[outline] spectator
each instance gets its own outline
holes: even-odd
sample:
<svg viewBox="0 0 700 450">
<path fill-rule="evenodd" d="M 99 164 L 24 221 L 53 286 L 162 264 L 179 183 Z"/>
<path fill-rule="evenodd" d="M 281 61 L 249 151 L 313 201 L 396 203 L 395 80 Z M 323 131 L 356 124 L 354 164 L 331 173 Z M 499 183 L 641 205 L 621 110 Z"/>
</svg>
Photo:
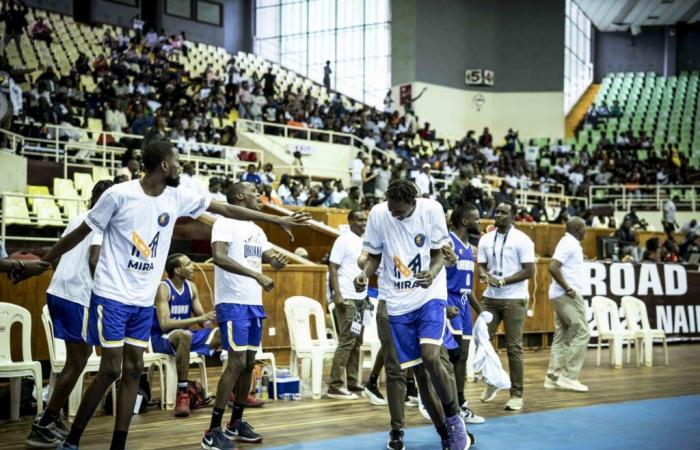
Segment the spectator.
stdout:
<svg viewBox="0 0 700 450">
<path fill-rule="evenodd" d="M 363 179 L 363 172 L 365 164 L 364 161 L 364 152 L 358 152 L 355 158 L 351 161 L 350 165 L 351 179 L 351 186 L 358 186 L 362 185 Z"/>
<path fill-rule="evenodd" d="M 51 30 L 44 22 L 43 17 L 38 17 L 35 22 L 31 26 L 29 32 L 30 37 L 35 40 L 40 40 L 44 41 L 48 44 L 51 44 L 52 41 Z"/>
<path fill-rule="evenodd" d="M 263 185 L 272 185 L 275 181 L 276 177 L 273 173 L 273 165 L 270 163 L 266 163 L 263 167 L 263 171 L 260 175 L 261 181 Z"/>
<path fill-rule="evenodd" d="M 330 198 L 330 206 L 335 207 L 339 207 L 340 202 L 344 199 L 348 197 L 348 192 L 344 190 L 344 186 L 343 185 L 342 180 L 338 179 L 335 184 L 335 189 Z"/>
<path fill-rule="evenodd" d="M 484 148 L 484 147 L 488 148 L 492 148 L 493 144 L 493 138 L 489 131 L 489 127 L 485 127 L 482 134 L 479 139 L 479 147 Z"/>
<path fill-rule="evenodd" d="M 332 91 L 331 90 L 331 81 L 330 76 L 332 72 L 331 68 L 330 67 L 330 61 L 326 61 L 326 63 L 323 70 L 323 84 L 328 92 Z"/>
<path fill-rule="evenodd" d="M 306 202 L 306 206 L 318 207 L 319 206 L 325 206 L 324 204 L 330 196 L 332 192 L 323 191 L 319 185 L 313 185 L 309 191 L 308 199 L 307 197 Z"/>
<path fill-rule="evenodd" d="M 186 162 L 183 166 L 182 173 L 180 176 L 180 184 L 184 189 L 188 189 L 200 195 L 206 195 L 207 193 L 202 186 L 195 177 L 196 171 L 196 167 L 194 162 Z"/>
<path fill-rule="evenodd" d="M 630 209 L 629 213 L 624 216 L 623 221 L 629 220 L 631 224 L 632 227 L 639 226 L 640 224 L 640 220 L 636 213 L 636 208 L 633 204 L 630 208 Z"/>
<path fill-rule="evenodd" d="M 638 253 L 638 238 L 632 227 L 633 225 L 631 219 L 626 217 L 623 221 L 622 225 L 618 230 L 616 234 L 619 243 L 620 253 L 620 259 L 626 254 L 632 256 L 633 260 L 637 261 L 639 260 Z"/>
<path fill-rule="evenodd" d="M 277 193 L 280 199 L 283 201 L 289 196 L 291 195 L 291 181 L 289 175 L 283 174 L 280 179 L 280 183 L 277 189 Z"/>
<path fill-rule="evenodd" d="M 661 262 L 660 247 L 659 237 L 654 237 L 647 240 L 645 244 L 645 251 L 643 252 L 642 261 L 647 262 Z"/>
<path fill-rule="evenodd" d="M 211 201 L 227 202 L 226 196 L 221 192 L 222 186 L 221 180 L 217 177 L 211 177 L 209 180 L 209 197 Z"/>
<path fill-rule="evenodd" d="M 664 232 L 668 233 L 673 233 L 678 226 L 676 219 L 677 206 L 676 205 L 680 199 L 677 195 L 672 198 L 667 199 L 664 203 L 663 208 L 663 213 L 662 224 Z"/>
<path fill-rule="evenodd" d="M 389 183 L 391 179 L 391 171 L 389 167 L 389 163 L 385 160 L 384 160 L 376 171 L 377 176 L 375 183 L 375 196 L 380 199 L 384 199 L 384 194 L 388 188 Z"/>
<path fill-rule="evenodd" d="M 664 243 L 660 250 L 660 258 L 661 262 L 669 262 L 673 263 L 679 261 L 679 256 L 680 252 L 679 247 L 673 239 L 670 236 Z"/>
<path fill-rule="evenodd" d="M 363 162 L 364 164 L 362 171 L 362 182 L 363 194 L 365 196 L 373 196 L 375 192 L 375 180 L 377 176 L 377 172 L 373 168 L 368 157 L 365 157 Z"/>
<path fill-rule="evenodd" d="M 348 196 L 341 200 L 338 207 L 345 209 L 349 209 L 353 211 L 361 210 L 360 199 L 360 194 L 359 187 L 355 186 L 351 186 Z"/>
<path fill-rule="evenodd" d="M 2 55 L 10 42 L 14 41 L 20 58 L 24 60 L 21 44 L 21 36 L 28 24 L 25 16 L 29 10 L 22 0 L 6 0 L 3 4 L 2 9 L 0 12 L 0 17 L 5 24 L 5 33 L 3 39 L 3 44 Z"/>
<path fill-rule="evenodd" d="M 263 83 L 263 95 L 266 97 L 271 97 L 275 95 L 276 83 L 276 75 L 272 73 L 272 69 L 271 65 L 268 69 L 267 73 L 263 75 L 262 79 Z"/>
<path fill-rule="evenodd" d="M 700 234 L 700 225 L 696 219 L 692 219 L 692 220 L 686 223 L 681 227 L 680 232 L 683 236 L 687 236 L 693 234 L 698 235 L 696 234 Z"/>
<path fill-rule="evenodd" d="M 416 184 L 419 190 L 424 198 L 428 198 L 435 199 L 436 186 L 435 185 L 435 178 L 430 174 L 431 166 L 427 163 L 423 163 L 421 171 L 416 178 Z"/>
<path fill-rule="evenodd" d="M 285 198 L 283 202 L 284 205 L 293 206 L 305 206 L 305 201 L 301 197 L 301 187 L 296 183 L 292 185 L 290 195 Z"/>
<path fill-rule="evenodd" d="M 135 33 L 135 38 L 137 42 L 140 42 L 142 37 L 143 27 L 145 23 L 144 21 L 140 19 L 140 15 L 138 14 L 132 18 L 132 27 Z"/>
<path fill-rule="evenodd" d="M 530 215 L 534 222 L 549 222 L 547 213 L 547 209 L 544 205 L 544 201 L 540 197 L 530 211 Z"/>
<path fill-rule="evenodd" d="M 282 201 L 276 194 L 270 184 L 263 184 L 262 189 L 263 187 L 263 192 L 261 196 L 261 202 L 264 204 L 283 205 Z"/>
<path fill-rule="evenodd" d="M 246 172 L 241 176 L 241 181 L 246 182 L 253 183 L 256 187 L 262 183 L 261 177 L 256 173 L 256 168 L 255 164 L 248 164 Z"/>
</svg>

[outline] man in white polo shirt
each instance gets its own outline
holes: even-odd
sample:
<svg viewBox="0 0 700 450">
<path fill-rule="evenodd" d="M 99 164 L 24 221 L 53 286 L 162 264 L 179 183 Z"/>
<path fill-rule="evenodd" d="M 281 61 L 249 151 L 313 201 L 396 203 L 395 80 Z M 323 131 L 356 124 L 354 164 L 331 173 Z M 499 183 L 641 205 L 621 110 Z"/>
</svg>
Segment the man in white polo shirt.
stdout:
<svg viewBox="0 0 700 450">
<path fill-rule="evenodd" d="M 500 322 L 504 321 L 511 382 L 510 399 L 505 406 L 505 410 L 520 410 L 523 406 L 523 347 L 522 340 L 524 323 L 526 318 L 529 293 L 527 280 L 533 277 L 535 272 L 535 260 L 534 243 L 527 235 L 512 226 L 515 209 L 512 204 L 503 202 L 496 207 L 495 222 L 496 229 L 482 236 L 478 245 L 478 262 L 480 278 L 489 285 L 483 295 L 481 303 L 483 310 L 493 313 L 493 319 L 489 324 L 489 333 L 492 338 Z M 488 385 L 480 397 L 483 402 L 491 402 L 499 391 L 496 387 Z"/>
<path fill-rule="evenodd" d="M 360 348 L 363 336 L 362 313 L 367 290 L 356 292 L 353 281 L 361 272 L 357 262 L 361 254 L 363 242 L 362 238 L 368 217 L 363 211 L 350 211 L 348 218 L 350 230 L 340 235 L 334 243 L 330 255 L 329 274 L 336 319 L 338 328 L 338 346 L 335 353 L 329 379 L 328 397 L 345 400 L 353 400 L 358 398 L 357 393 L 363 392 L 364 388 L 357 380 L 358 372 Z M 343 380 L 343 374 L 346 374 L 347 386 Z"/>
<path fill-rule="evenodd" d="M 585 305 L 581 295 L 583 274 L 583 254 L 581 243 L 586 233 L 585 222 L 580 217 L 573 217 L 566 222 L 566 233 L 556 246 L 549 268 L 552 279 L 549 291 L 549 297 L 555 311 L 555 330 L 548 369 L 544 384 L 545 389 L 557 388 L 587 393 L 588 388 L 577 380 L 584 361 L 590 336 L 588 324 L 585 315 Z"/>
</svg>

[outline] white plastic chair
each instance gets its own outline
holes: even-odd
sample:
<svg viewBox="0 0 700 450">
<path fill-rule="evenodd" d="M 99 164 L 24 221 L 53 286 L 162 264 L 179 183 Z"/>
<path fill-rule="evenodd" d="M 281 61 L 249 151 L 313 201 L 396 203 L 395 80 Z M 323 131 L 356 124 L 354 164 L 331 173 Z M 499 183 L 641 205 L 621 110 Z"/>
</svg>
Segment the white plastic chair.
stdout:
<svg viewBox="0 0 700 450">
<path fill-rule="evenodd" d="M 642 339 L 643 359 L 645 366 L 651 367 L 653 364 L 653 339 L 662 339 L 662 341 L 665 357 L 665 365 L 668 365 L 668 352 L 666 335 L 664 331 L 660 329 L 652 329 L 650 325 L 645 303 L 641 300 L 632 296 L 624 296 L 621 301 L 625 316 L 628 330 L 636 333 L 638 337 Z"/>
<path fill-rule="evenodd" d="M 143 354 L 144 368 L 148 370 L 148 379 L 152 380 L 153 371 L 157 368 L 159 373 L 160 399 L 161 409 L 174 409 L 176 393 L 177 393 L 177 372 L 173 357 L 171 361 L 171 355 L 153 352 L 151 343 L 149 338 L 148 346 Z"/>
<path fill-rule="evenodd" d="M 42 389 L 42 372 L 40 363 L 31 359 L 31 317 L 29 311 L 17 305 L 6 303 L 0 303 L 0 378 L 9 378 L 11 393 L 11 420 L 19 420 L 20 412 L 21 378 L 27 376 L 33 377 L 35 382 L 35 390 L 37 398 L 37 417 L 43 412 Z M 22 335 L 22 361 L 14 362 L 11 357 L 11 331 L 12 325 L 17 322 L 21 323 Z"/>
<path fill-rule="evenodd" d="M 275 396 L 269 396 L 270 399 L 277 400 L 277 368 L 274 353 L 270 352 L 264 352 L 261 345 L 255 356 L 255 360 L 265 361 L 269 361 L 271 366 L 272 374 L 272 379 L 274 390 Z"/>
<path fill-rule="evenodd" d="M 45 333 L 51 366 L 51 370 L 49 386 L 49 397 L 51 396 L 57 377 L 65 367 L 67 357 L 65 343 L 62 339 L 55 337 L 53 324 L 49 312 L 48 306 L 44 305 L 42 309 L 42 320 Z M 85 368 L 78 379 L 69 397 L 68 406 L 68 413 L 69 419 L 74 418 L 76 414 L 82 398 L 84 375 L 86 373 L 94 373 L 99 371 L 100 362 L 100 358 L 96 353 L 93 346 L 92 353 L 88 360 Z M 112 398 L 116 400 L 116 382 L 111 385 L 112 394 Z"/>
<path fill-rule="evenodd" d="M 623 328 L 620 322 L 619 311 L 616 303 L 611 299 L 601 296 L 594 296 L 592 299 L 592 308 L 598 332 L 597 355 L 597 366 L 600 366 L 601 350 L 601 344 L 603 340 L 609 341 L 609 361 L 616 368 L 622 368 L 622 350 L 624 342 L 628 343 L 627 362 L 630 363 L 630 346 L 634 342 L 637 362 L 638 367 L 640 363 L 639 356 L 638 338 L 636 333 Z"/>
<path fill-rule="evenodd" d="M 337 346 L 326 338 L 325 314 L 320 303 L 310 298 L 302 296 L 294 296 L 286 299 L 284 307 L 289 333 L 291 347 L 290 356 L 290 363 L 293 375 L 297 375 L 299 362 L 310 361 L 311 365 L 311 372 L 312 394 L 314 398 L 320 398 L 321 392 L 324 358 L 333 356 Z M 310 316 L 314 316 L 317 339 L 312 338 L 310 323 Z M 304 366 L 301 374 L 303 379 L 309 378 Z"/>
</svg>

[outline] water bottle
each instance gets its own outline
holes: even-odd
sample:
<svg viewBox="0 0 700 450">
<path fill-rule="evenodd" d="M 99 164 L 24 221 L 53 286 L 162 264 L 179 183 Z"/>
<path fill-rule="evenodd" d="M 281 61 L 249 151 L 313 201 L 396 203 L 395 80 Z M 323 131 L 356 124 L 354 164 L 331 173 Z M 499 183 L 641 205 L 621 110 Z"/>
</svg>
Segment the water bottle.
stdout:
<svg viewBox="0 0 700 450">
<path fill-rule="evenodd" d="M 256 379 L 256 398 L 259 399 L 261 398 L 262 386 L 261 387 L 262 381 L 260 376 L 257 376 Z"/>
<path fill-rule="evenodd" d="M 265 401 L 269 400 L 268 387 L 269 383 L 268 376 L 264 373 L 261 380 L 262 384 L 261 391 L 262 400 L 266 400 Z"/>
</svg>

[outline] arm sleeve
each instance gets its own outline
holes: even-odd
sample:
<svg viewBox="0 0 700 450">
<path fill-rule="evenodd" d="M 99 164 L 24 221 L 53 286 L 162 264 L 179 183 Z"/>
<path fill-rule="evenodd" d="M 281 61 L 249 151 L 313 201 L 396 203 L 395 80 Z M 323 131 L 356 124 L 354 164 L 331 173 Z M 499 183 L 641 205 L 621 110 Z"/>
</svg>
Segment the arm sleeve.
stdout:
<svg viewBox="0 0 700 450">
<path fill-rule="evenodd" d="M 211 243 L 218 242 L 231 242 L 233 236 L 227 219 L 223 218 L 219 218 L 214 224 L 212 228 L 211 239 Z"/>
<path fill-rule="evenodd" d="M 84 222 L 94 231 L 103 233 L 111 219 L 118 210 L 119 202 L 111 189 L 108 189 L 100 198 L 94 206 L 88 213 Z"/>
<path fill-rule="evenodd" d="M 430 248 L 434 250 L 439 249 L 451 242 L 447 228 L 445 216 L 441 206 L 435 201 L 431 208 L 432 224 L 430 235 Z"/>
<path fill-rule="evenodd" d="M 329 262 L 339 265 L 341 265 L 343 260 L 344 252 L 344 247 L 342 239 L 342 236 L 335 241 L 332 247 L 329 259 Z"/>
<path fill-rule="evenodd" d="M 521 243 L 518 247 L 519 254 L 521 263 L 535 263 L 535 254 L 534 243 L 528 236 L 524 236 Z"/>
<path fill-rule="evenodd" d="M 378 222 L 377 211 L 373 210 L 369 215 L 366 227 L 365 236 L 363 244 L 363 248 L 372 254 L 376 255 L 381 254 L 383 249 L 382 236 Z"/>
<path fill-rule="evenodd" d="M 206 196 L 201 195 L 198 193 L 185 189 L 177 189 L 178 201 L 178 217 L 188 216 L 195 219 L 208 209 L 211 200 Z"/>
</svg>

